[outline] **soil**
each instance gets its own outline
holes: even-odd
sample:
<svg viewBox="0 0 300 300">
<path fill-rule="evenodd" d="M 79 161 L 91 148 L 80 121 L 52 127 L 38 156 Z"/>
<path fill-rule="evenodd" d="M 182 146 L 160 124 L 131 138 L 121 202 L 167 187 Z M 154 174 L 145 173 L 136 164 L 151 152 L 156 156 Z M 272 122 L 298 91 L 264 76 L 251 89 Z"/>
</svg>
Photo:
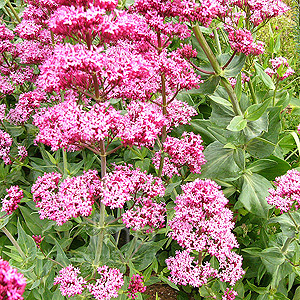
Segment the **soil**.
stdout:
<svg viewBox="0 0 300 300">
<path fill-rule="evenodd" d="M 156 292 L 158 295 L 160 300 L 176 300 L 177 298 L 177 291 L 173 289 L 167 285 L 158 284 L 154 284 L 152 285 L 147 287 L 147 289 L 145 293 L 143 294 L 150 295 L 150 297 L 146 300 L 156 300 Z"/>
</svg>

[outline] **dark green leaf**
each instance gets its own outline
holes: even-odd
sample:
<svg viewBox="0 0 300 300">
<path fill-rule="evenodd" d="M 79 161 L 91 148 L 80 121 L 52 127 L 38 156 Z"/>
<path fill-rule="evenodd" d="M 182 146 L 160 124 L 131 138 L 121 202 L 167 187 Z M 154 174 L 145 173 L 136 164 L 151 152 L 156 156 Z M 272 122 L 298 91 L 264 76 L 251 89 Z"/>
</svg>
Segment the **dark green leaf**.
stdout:
<svg viewBox="0 0 300 300">
<path fill-rule="evenodd" d="M 245 118 L 250 121 L 254 121 L 260 118 L 267 109 L 272 99 L 273 98 L 268 98 L 264 103 L 260 104 L 255 104 L 248 107 L 245 113 Z"/>
<path fill-rule="evenodd" d="M 269 206 L 265 198 L 269 195 L 268 190 L 269 188 L 273 188 L 269 181 L 260 175 L 256 174 L 251 175 L 247 174 L 243 174 L 243 181 L 242 190 L 240 195 L 239 200 L 248 211 L 258 216 L 266 219 L 267 218 Z"/>
<path fill-rule="evenodd" d="M 243 54 L 238 54 L 240 55 L 236 55 L 224 71 L 225 77 L 229 78 L 232 77 L 236 77 L 240 72 L 244 66 L 246 60 L 246 56 Z M 226 54 L 225 55 L 223 54 L 221 66 L 222 65 L 225 65 L 228 60 L 230 59 L 230 55 Z"/>
</svg>

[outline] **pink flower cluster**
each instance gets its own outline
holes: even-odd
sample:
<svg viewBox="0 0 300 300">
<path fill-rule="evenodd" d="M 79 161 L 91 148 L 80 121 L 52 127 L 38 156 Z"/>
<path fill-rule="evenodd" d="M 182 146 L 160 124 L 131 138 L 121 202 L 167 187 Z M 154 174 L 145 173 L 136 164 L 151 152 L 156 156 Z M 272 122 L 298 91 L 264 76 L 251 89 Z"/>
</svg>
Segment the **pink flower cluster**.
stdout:
<svg viewBox="0 0 300 300">
<path fill-rule="evenodd" d="M 231 289 L 227 288 L 223 296 L 222 295 L 222 300 L 234 300 L 237 295 L 238 297 L 238 293 L 231 288 L 229 288 Z"/>
<path fill-rule="evenodd" d="M 0 158 L 3 159 L 3 160 L 5 164 L 9 164 L 11 163 L 10 154 L 10 147 L 12 146 L 13 142 L 13 140 L 9 134 L 0 129 Z"/>
<path fill-rule="evenodd" d="M 146 286 L 144 286 L 143 277 L 143 276 L 138 274 L 134 274 L 131 278 L 129 283 L 128 290 L 128 295 L 129 299 L 135 299 L 137 298 L 137 294 L 138 292 L 142 293 L 146 291 Z"/>
<path fill-rule="evenodd" d="M 171 178 L 175 174 L 179 174 L 179 170 L 184 166 L 188 166 L 188 167 L 191 172 L 201 174 L 201 167 L 206 161 L 203 152 L 204 148 L 202 145 L 202 140 L 200 135 L 197 135 L 192 132 L 189 133 L 185 132 L 182 135 L 183 139 L 179 139 L 172 137 L 168 136 L 163 146 L 163 150 L 168 156 L 164 158 L 163 174 Z M 160 163 L 160 159 L 163 152 L 157 152 L 153 158 L 154 165 L 158 170 Z"/>
<path fill-rule="evenodd" d="M 24 293 L 26 285 L 26 280 L 23 275 L 24 274 L 18 273 L 16 269 L 11 267 L 7 261 L 4 261 L 0 256 L 0 299 L 11 300 L 23 300 L 22 294 Z"/>
<path fill-rule="evenodd" d="M 232 285 L 243 276 L 244 272 L 242 268 L 242 257 L 233 252 L 232 249 L 239 246 L 232 232 L 234 225 L 232 221 L 233 214 L 229 209 L 225 207 L 228 202 L 217 184 L 210 180 L 202 180 L 198 179 L 193 182 L 181 186 L 183 193 L 176 198 L 175 214 L 169 225 L 172 231 L 170 235 L 181 246 L 185 249 L 183 252 L 177 251 L 175 256 L 166 260 L 168 268 L 171 272 L 170 280 L 177 284 L 189 284 L 195 287 L 205 284 L 210 277 L 217 278 Z M 213 268 L 205 261 L 202 265 L 202 262 L 207 255 L 216 257 L 219 262 L 219 270 Z M 190 253 L 194 251 L 199 252 L 198 264 L 194 261 L 194 257 Z"/>
<path fill-rule="evenodd" d="M 166 209 L 164 203 L 156 203 L 153 198 L 160 196 L 160 197 L 164 196 L 165 188 L 160 178 L 154 177 L 151 174 L 147 175 L 146 172 L 142 172 L 138 169 L 132 169 L 131 165 L 115 166 L 115 170 L 104 177 L 101 194 L 102 200 L 103 203 L 111 208 L 123 208 L 126 202 L 131 201 L 131 206 L 122 216 L 123 221 L 126 225 L 134 230 L 140 230 L 147 226 L 152 230 L 155 228 L 161 228 L 164 221 Z"/>
<path fill-rule="evenodd" d="M 252 34 L 249 30 L 245 29 L 230 29 L 230 27 L 227 27 L 228 32 L 229 32 L 228 36 L 229 42 L 231 46 L 232 49 L 238 52 L 244 53 L 246 55 L 251 55 L 249 54 L 256 55 L 256 56 L 262 54 L 264 51 L 264 45 L 263 43 L 259 41 L 256 43 L 254 42 Z"/>
<path fill-rule="evenodd" d="M 98 274 L 100 274 L 101 278 L 96 280 L 96 284 L 88 284 L 87 287 L 91 294 L 98 300 L 108 300 L 112 298 L 117 298 L 118 296 L 118 291 L 123 285 L 124 284 L 123 275 L 120 271 L 120 270 L 112 268 L 109 269 L 106 265 L 103 266 L 98 268 Z"/>
<path fill-rule="evenodd" d="M 43 237 L 40 235 L 33 235 L 32 237 L 34 240 L 38 249 L 39 248 L 41 247 L 42 240 L 43 242 L 44 237 Z"/>
<path fill-rule="evenodd" d="M 163 125 L 166 125 L 166 119 L 163 115 L 161 111 L 159 111 L 156 105 L 150 103 L 146 103 L 134 101 L 127 106 L 127 114 L 124 121 L 123 127 L 120 134 L 124 144 L 131 146 L 135 145 L 139 147 L 143 146 L 148 147 L 153 147 L 157 137 L 161 134 Z"/>
<path fill-rule="evenodd" d="M 60 290 L 63 296 L 66 296 L 71 297 L 82 293 L 87 282 L 80 276 L 79 278 L 78 275 L 80 274 L 80 270 L 71 265 L 67 266 L 69 267 L 64 268 L 59 271 L 59 275 L 55 277 L 54 281 L 54 285 L 59 284 L 60 284 Z"/>
<path fill-rule="evenodd" d="M 84 109 L 82 105 L 78 105 L 75 101 L 71 99 L 46 109 L 42 109 L 40 113 L 34 115 L 34 124 L 40 129 L 35 141 L 43 143 L 50 146 L 53 151 L 55 151 L 60 148 L 66 148 L 70 151 L 81 149 L 86 145 L 97 146 L 99 142 L 110 135 L 114 137 L 116 135 L 121 117 L 120 113 L 113 108 L 108 102 L 96 104 L 90 107 L 88 111 Z"/>
<path fill-rule="evenodd" d="M 20 186 L 12 186 L 8 189 L 6 189 L 7 194 L 3 200 L 2 198 L 2 207 L 1 211 L 3 212 L 4 210 L 7 214 L 11 214 L 18 208 L 18 204 L 23 197 L 23 191 L 18 187 Z"/>
<path fill-rule="evenodd" d="M 283 57 L 277 57 L 274 59 L 270 59 L 269 61 L 271 64 L 272 68 L 269 68 L 265 69 L 265 71 L 268 75 L 272 77 L 274 74 L 277 78 L 277 79 L 281 81 L 294 74 L 295 72 L 289 65 L 287 59 Z"/>
<path fill-rule="evenodd" d="M 281 177 L 277 177 L 274 183 L 276 189 L 269 189 L 269 195 L 266 199 L 269 204 L 274 206 L 278 209 L 280 209 L 281 213 L 288 212 L 293 208 L 298 209 L 300 206 L 300 172 L 295 169 L 287 171 L 287 173 Z"/>
<path fill-rule="evenodd" d="M 54 221 L 59 225 L 61 225 L 73 217 L 75 218 L 79 216 L 90 216 L 94 202 L 100 196 L 100 180 L 97 174 L 97 171 L 89 170 L 80 176 L 67 178 L 60 183 L 62 175 L 58 173 L 46 173 L 42 176 L 38 178 L 32 188 L 33 199 L 36 203 L 36 207 L 40 208 L 39 212 L 41 220 L 47 218 Z"/>
<path fill-rule="evenodd" d="M 16 125 L 19 124 L 24 124 L 30 117 L 33 113 L 38 111 L 37 110 L 41 104 L 42 103 L 47 101 L 46 94 L 46 93 L 38 89 L 35 89 L 34 91 L 21 94 L 15 108 L 11 109 L 10 110 L 7 116 L 7 120 L 11 123 Z"/>
</svg>

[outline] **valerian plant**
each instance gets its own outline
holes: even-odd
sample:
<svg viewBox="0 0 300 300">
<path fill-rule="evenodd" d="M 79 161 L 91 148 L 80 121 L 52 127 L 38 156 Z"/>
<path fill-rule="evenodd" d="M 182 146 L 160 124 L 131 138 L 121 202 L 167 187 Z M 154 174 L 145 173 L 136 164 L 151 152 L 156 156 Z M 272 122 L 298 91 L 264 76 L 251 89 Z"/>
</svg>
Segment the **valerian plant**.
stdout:
<svg viewBox="0 0 300 300">
<path fill-rule="evenodd" d="M 296 130 L 284 130 L 281 124 L 282 116 L 288 113 L 296 114 L 300 106 L 292 82 L 284 83 L 295 72 L 285 57 L 279 56 L 280 36 L 274 35 L 270 24 L 270 46 L 256 39 L 256 33 L 274 18 L 288 11 L 289 7 L 279 0 L 202 0 L 144 0 L 128 1 L 106 0 L 31 0 L 12 2 L 8 0 L 0 2 L 2 14 L 0 50 L 1 54 L 0 85 L 0 172 L 2 205 L 0 218 L 2 255 L 0 272 L 0 299 L 64 299 L 68 297 L 104 300 L 113 299 L 147 299 L 147 285 L 163 283 L 178 291 L 178 299 L 290 299 L 299 297 L 300 267 L 299 213 L 300 181 L 299 165 L 300 143 Z"/>
</svg>

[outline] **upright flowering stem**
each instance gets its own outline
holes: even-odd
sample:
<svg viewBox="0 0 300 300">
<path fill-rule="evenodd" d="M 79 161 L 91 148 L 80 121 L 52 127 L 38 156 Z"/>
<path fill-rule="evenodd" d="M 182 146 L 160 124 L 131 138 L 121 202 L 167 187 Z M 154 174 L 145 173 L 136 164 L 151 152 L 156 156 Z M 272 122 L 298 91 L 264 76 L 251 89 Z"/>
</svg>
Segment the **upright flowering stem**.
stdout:
<svg viewBox="0 0 300 300">
<path fill-rule="evenodd" d="M 211 64 L 214 70 L 217 75 L 222 75 L 223 71 L 218 62 L 214 54 L 211 49 L 202 33 L 198 23 L 197 23 L 193 25 L 193 31 L 199 44 L 203 50 Z M 221 82 L 224 87 L 226 90 L 230 98 L 233 108 L 234 111 L 236 115 L 243 115 L 242 111 L 241 111 L 238 100 L 234 91 L 231 85 L 228 80 L 224 77 L 221 76 Z"/>
<path fill-rule="evenodd" d="M 15 239 L 7 229 L 6 227 L 2 227 L 1 230 L 4 232 L 7 237 L 15 247 L 22 258 L 25 259 L 26 257 L 24 253 L 20 247 L 18 243 Z"/>
<path fill-rule="evenodd" d="M 248 82 L 249 89 L 253 100 L 254 102 L 254 104 L 258 104 L 258 100 L 255 94 L 254 89 L 251 78 L 250 79 Z"/>
<path fill-rule="evenodd" d="M 8 5 L 15 17 L 18 22 L 21 23 L 21 20 L 18 15 L 14 8 L 10 2 L 11 1 L 7 1 L 6 4 Z"/>
<path fill-rule="evenodd" d="M 98 240 L 94 263 L 97 266 L 100 260 L 101 255 L 103 246 L 104 233 L 105 211 L 105 207 L 104 203 L 100 199 L 100 218 L 99 222 L 100 232 L 98 236 Z M 106 153 L 104 139 L 100 141 L 101 161 L 101 178 L 103 178 L 106 174 Z"/>
<path fill-rule="evenodd" d="M 162 95 L 162 101 L 163 115 L 166 115 L 167 113 L 167 105 L 166 90 L 166 86 L 165 75 L 163 72 L 161 75 Z M 158 176 L 161 177 L 162 175 L 163 166 L 164 162 L 164 155 L 161 155 L 160 163 L 158 172 Z M 158 54 L 161 54 L 162 50 L 162 44 L 160 32 L 157 33 L 158 45 Z M 166 125 L 164 125 L 162 129 L 162 141 L 161 139 L 162 145 L 163 145 L 166 139 L 167 135 Z"/>
</svg>

